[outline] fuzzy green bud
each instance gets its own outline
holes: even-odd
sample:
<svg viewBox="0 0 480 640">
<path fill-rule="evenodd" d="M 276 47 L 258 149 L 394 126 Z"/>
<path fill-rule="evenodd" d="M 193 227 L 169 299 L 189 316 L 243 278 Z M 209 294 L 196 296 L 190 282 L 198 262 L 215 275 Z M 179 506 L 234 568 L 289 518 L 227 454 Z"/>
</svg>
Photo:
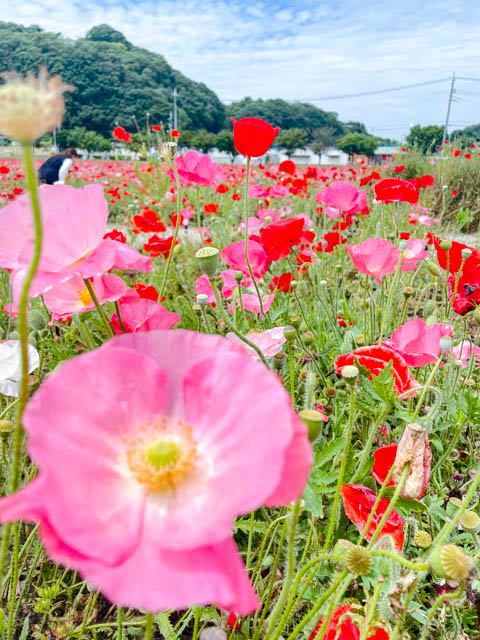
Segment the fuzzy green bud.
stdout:
<svg viewBox="0 0 480 640">
<path fill-rule="evenodd" d="M 444 353 L 448 351 L 452 348 L 453 344 L 453 342 L 451 338 L 447 336 L 443 336 L 440 340 L 439 344 L 441 349 Z"/>
<path fill-rule="evenodd" d="M 442 274 L 442 270 L 438 264 L 434 262 L 430 261 L 427 264 L 427 268 L 430 273 L 434 276 L 439 278 Z"/>
<path fill-rule="evenodd" d="M 290 318 L 290 325 L 296 329 L 300 328 L 301 320 L 300 316 L 296 315 L 291 317 Z"/>
<path fill-rule="evenodd" d="M 300 418 L 306 425 L 308 429 L 308 436 L 311 443 L 315 442 L 315 440 L 320 436 L 321 428 L 324 423 L 323 414 L 317 410 L 311 409 L 303 409 L 298 414 Z"/>
<path fill-rule="evenodd" d="M 28 324 L 31 329 L 36 330 L 41 330 L 45 328 L 48 324 L 48 319 L 42 311 L 38 309 L 32 309 L 28 314 Z"/>
<path fill-rule="evenodd" d="M 436 304 L 434 300 L 427 300 L 424 306 L 424 312 L 425 316 L 428 316 L 434 313 L 436 309 Z"/>
<path fill-rule="evenodd" d="M 292 326 L 285 326 L 283 332 L 285 339 L 290 342 L 294 340 L 296 335 L 296 331 L 294 327 Z"/>
<path fill-rule="evenodd" d="M 352 574 L 357 575 L 365 576 L 371 571 L 373 563 L 370 552 L 364 547 L 358 546 L 355 545 L 348 550 L 346 556 L 346 564 L 347 568 Z"/>
</svg>

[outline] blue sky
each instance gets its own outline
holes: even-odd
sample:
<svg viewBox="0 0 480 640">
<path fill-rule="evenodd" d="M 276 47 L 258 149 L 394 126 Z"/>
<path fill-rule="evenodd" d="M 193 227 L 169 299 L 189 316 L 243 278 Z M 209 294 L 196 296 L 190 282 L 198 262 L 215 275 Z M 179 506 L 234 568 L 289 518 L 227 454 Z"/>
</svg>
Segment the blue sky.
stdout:
<svg viewBox="0 0 480 640">
<path fill-rule="evenodd" d="M 455 69 L 458 76 L 480 78 L 480 3 L 474 0 L 298 0 L 291 1 L 216 0 L 0 0 L 1 18 L 27 25 L 31 24 L 75 38 L 83 36 L 90 27 L 105 22 L 122 31 L 131 42 L 162 54 L 170 64 L 192 79 L 204 82 L 226 102 L 246 96 L 310 101 L 324 109 L 337 112 L 342 120 L 364 121 L 370 131 L 380 136 L 400 138 L 407 133 L 411 124 L 440 124 L 444 122 L 450 85 L 448 81 L 414 89 L 371 96 L 327 100 L 322 98 L 418 83 L 449 77 Z M 450 119 L 455 129 L 480 122 L 480 82 L 458 80 Z"/>
</svg>

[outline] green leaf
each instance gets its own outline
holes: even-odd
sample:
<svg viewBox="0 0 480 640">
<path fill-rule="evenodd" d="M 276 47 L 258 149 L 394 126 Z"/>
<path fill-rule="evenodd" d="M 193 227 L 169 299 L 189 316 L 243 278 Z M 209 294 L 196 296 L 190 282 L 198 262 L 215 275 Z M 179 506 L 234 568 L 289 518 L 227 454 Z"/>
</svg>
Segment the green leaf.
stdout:
<svg viewBox="0 0 480 640">
<path fill-rule="evenodd" d="M 177 635 L 174 628 L 170 622 L 168 613 L 161 612 L 155 615 L 155 620 L 158 626 L 160 632 L 165 640 L 177 640 Z"/>
<path fill-rule="evenodd" d="M 24 621 L 22 628 L 21 634 L 19 638 L 19 640 L 27 640 L 28 636 L 29 628 L 29 617 L 27 616 Z"/>
<path fill-rule="evenodd" d="M 342 438 L 336 438 L 320 451 L 317 450 L 315 454 L 315 461 L 314 468 L 320 468 L 322 467 L 338 454 L 338 453 L 344 446 L 345 442 L 345 438 L 341 437 Z"/>
<path fill-rule="evenodd" d="M 318 517 L 323 518 L 324 512 L 323 504 L 320 497 L 320 493 L 316 487 L 311 484 L 311 482 L 308 482 L 303 493 L 302 497 L 305 504 L 305 509 L 309 510 L 313 515 Z"/>
</svg>

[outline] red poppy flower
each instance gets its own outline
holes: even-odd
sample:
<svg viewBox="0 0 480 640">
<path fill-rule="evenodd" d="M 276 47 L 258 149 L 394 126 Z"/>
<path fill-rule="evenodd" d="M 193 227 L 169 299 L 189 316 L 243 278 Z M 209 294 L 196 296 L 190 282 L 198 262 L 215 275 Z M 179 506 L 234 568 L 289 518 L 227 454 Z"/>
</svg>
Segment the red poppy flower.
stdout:
<svg viewBox="0 0 480 640">
<path fill-rule="evenodd" d="M 464 156 L 466 159 L 470 160 L 471 158 L 471 154 L 469 153 L 465 153 Z"/>
<path fill-rule="evenodd" d="M 360 186 L 364 186 L 368 184 L 370 182 L 374 180 L 380 180 L 381 176 L 378 172 L 374 171 L 372 173 L 367 176 L 366 176 L 360 180 Z"/>
<path fill-rule="evenodd" d="M 153 286 L 149 286 L 143 283 L 136 283 L 132 286 L 137 292 L 141 298 L 149 299 L 157 302 L 159 297 L 159 293 Z"/>
<path fill-rule="evenodd" d="M 408 232 L 402 232 L 399 234 L 399 238 L 401 239 L 408 240 L 410 237 L 410 233 Z"/>
<path fill-rule="evenodd" d="M 238 193 L 236 193 L 232 195 L 232 200 L 236 201 L 240 201 L 242 198 L 242 194 Z"/>
<path fill-rule="evenodd" d="M 173 130 L 170 132 L 170 136 L 176 138 L 182 137 L 178 130 Z"/>
<path fill-rule="evenodd" d="M 337 357 L 334 363 L 335 372 L 341 375 L 342 368 L 347 365 L 354 365 L 356 361 L 363 367 L 367 368 L 370 373 L 370 380 L 374 376 L 378 376 L 380 372 L 392 361 L 392 366 L 391 370 L 394 378 L 394 388 L 398 395 L 402 394 L 409 391 L 414 391 L 419 385 L 411 373 L 404 359 L 399 354 L 387 347 L 383 346 L 366 346 L 359 348 L 348 354 L 344 354 Z"/>
<path fill-rule="evenodd" d="M 282 161 L 279 165 L 279 171 L 286 173 L 290 175 L 295 175 L 296 171 L 296 166 L 294 162 L 290 160 Z"/>
<path fill-rule="evenodd" d="M 457 314 L 464 315 L 480 304 L 480 254 L 476 252 L 469 257 L 465 263 L 458 281 L 456 294 L 452 304 L 452 307 Z M 450 275 L 448 279 L 448 284 L 451 297 L 455 289 L 456 279 L 456 275 Z"/>
<path fill-rule="evenodd" d="M 243 118 L 237 121 L 232 117 L 233 126 L 234 142 L 235 148 L 239 154 L 251 157 L 258 157 L 263 155 L 270 149 L 279 130 L 279 127 L 274 128 L 267 122 L 259 118 Z"/>
<path fill-rule="evenodd" d="M 145 208 L 140 215 L 134 215 L 133 222 L 137 230 L 147 233 L 154 232 L 162 232 L 166 230 L 165 226 L 159 219 L 158 215 L 155 211 L 148 208 Z"/>
<path fill-rule="evenodd" d="M 382 485 L 387 475 L 394 463 L 397 451 L 398 445 L 395 443 L 380 448 L 373 452 L 374 463 L 371 470 L 371 474 L 380 485 Z M 391 478 L 386 486 L 393 486 L 394 482 Z"/>
<path fill-rule="evenodd" d="M 120 231 L 116 229 L 113 229 L 113 230 L 103 236 L 104 239 L 109 238 L 113 240 L 118 241 L 124 243 L 126 243 L 126 238 L 124 234 Z"/>
<path fill-rule="evenodd" d="M 291 272 L 287 272 L 279 276 L 272 277 L 272 281 L 269 286 L 270 290 L 273 291 L 278 290 L 286 293 L 292 290 L 291 284 L 292 276 Z"/>
<path fill-rule="evenodd" d="M 467 249 L 471 250 L 472 254 L 465 262 L 463 266 L 463 271 L 469 270 L 474 263 L 476 264 L 480 262 L 480 252 L 466 244 L 460 243 L 455 241 L 451 242 L 451 247 L 448 251 L 441 248 L 441 240 L 437 237 L 433 236 L 434 245 L 436 250 L 438 262 L 442 268 L 446 270 L 448 265 L 448 273 L 455 274 L 460 270 L 463 261 L 462 254 L 462 249 Z"/>
<path fill-rule="evenodd" d="M 352 613 L 352 607 L 349 605 L 342 605 L 337 607 L 333 613 L 326 630 L 323 636 L 323 640 L 360 640 L 360 632 L 351 617 L 347 616 L 348 613 Z M 381 628 L 377 628 L 373 633 L 368 636 L 367 640 L 389 640 L 389 636 L 385 630 Z M 322 640 L 317 636 L 326 617 L 322 617 L 321 621 L 310 636 L 309 640 Z"/>
<path fill-rule="evenodd" d="M 435 180 L 433 175 L 426 174 L 418 178 L 414 179 L 407 180 L 412 184 L 418 189 L 424 189 L 429 187 L 433 185 Z"/>
<path fill-rule="evenodd" d="M 454 155 L 455 157 L 459 157 L 461 154 L 461 150 L 454 150 L 453 156 Z"/>
<path fill-rule="evenodd" d="M 338 246 L 347 242 L 347 239 L 338 232 L 330 232 L 325 234 L 321 240 L 314 248 L 316 251 L 323 252 L 332 253 L 334 249 Z"/>
<path fill-rule="evenodd" d="M 210 214 L 210 213 L 214 214 L 218 214 L 218 211 L 219 205 L 214 203 L 208 203 L 204 205 L 204 211 L 206 214 Z"/>
<path fill-rule="evenodd" d="M 129 132 L 126 131 L 123 127 L 119 126 L 117 126 L 113 131 L 113 136 L 118 140 L 126 142 L 131 142 L 133 141 L 131 137 Z"/>
<path fill-rule="evenodd" d="M 405 165 L 399 165 L 394 167 L 394 173 L 400 173 L 404 171 L 405 167 Z"/>
<path fill-rule="evenodd" d="M 227 193 L 230 189 L 227 185 L 223 184 L 219 184 L 216 189 L 216 193 L 222 193 L 220 194 Z"/>
<path fill-rule="evenodd" d="M 452 190 L 451 193 L 452 196 L 455 197 L 458 195 L 458 191 L 456 190 Z"/>
<path fill-rule="evenodd" d="M 6 166 L 1 166 L 0 169 L 0 173 L 5 175 L 9 173 L 10 171 L 10 169 Z"/>
<path fill-rule="evenodd" d="M 260 241 L 267 254 L 269 261 L 275 261 L 288 256 L 292 247 L 302 243 L 302 235 L 304 223 L 304 218 L 287 218 L 277 222 L 273 222 L 260 230 Z"/>
<path fill-rule="evenodd" d="M 164 257 L 168 257 L 172 246 L 173 240 L 173 236 L 166 238 L 160 238 L 156 235 L 153 235 L 144 246 L 143 249 L 153 257 L 163 255 Z M 179 244 L 178 239 L 175 244 L 175 245 Z"/>
<path fill-rule="evenodd" d="M 160 132 L 162 130 L 162 126 L 160 125 L 152 125 L 152 130 L 155 132 Z"/>
<path fill-rule="evenodd" d="M 377 200 L 387 202 L 399 201 L 408 202 L 414 204 L 418 202 L 419 198 L 419 194 L 417 188 L 410 182 L 394 178 L 387 178 L 376 183 L 374 187 L 376 198 Z"/>
<path fill-rule="evenodd" d="M 356 525 L 359 531 L 362 533 L 377 497 L 375 493 L 365 486 L 354 484 L 343 484 L 341 490 L 345 513 L 352 523 Z M 404 542 L 404 535 L 403 528 L 406 522 L 394 509 L 389 516 L 379 536 L 390 535 L 393 539 L 395 547 L 398 551 L 402 550 Z M 391 502 L 385 498 L 381 498 L 365 536 L 367 540 L 371 539 L 382 517 Z"/>
</svg>

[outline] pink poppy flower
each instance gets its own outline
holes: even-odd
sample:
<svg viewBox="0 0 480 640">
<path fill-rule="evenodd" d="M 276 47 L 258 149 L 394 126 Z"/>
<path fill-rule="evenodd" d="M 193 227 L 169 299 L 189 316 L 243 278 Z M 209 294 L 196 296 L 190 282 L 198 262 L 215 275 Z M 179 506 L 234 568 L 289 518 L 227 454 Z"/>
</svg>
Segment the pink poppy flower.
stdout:
<svg viewBox="0 0 480 640">
<path fill-rule="evenodd" d="M 256 184 L 252 184 L 249 186 L 248 193 L 248 197 L 251 198 L 264 198 L 268 196 L 268 192 L 266 188 L 262 185 Z"/>
<path fill-rule="evenodd" d="M 400 255 L 399 249 L 390 241 L 382 238 L 369 238 L 363 242 L 355 245 L 345 245 L 355 267 L 362 273 L 374 277 L 378 284 L 382 284 L 381 277 L 394 273 L 396 269 Z"/>
<path fill-rule="evenodd" d="M 108 208 L 101 185 L 94 184 L 78 189 L 65 185 L 43 186 L 39 192 L 40 203 L 43 215 L 43 247 L 39 266 L 30 290 L 30 295 L 34 297 L 75 275 L 85 278 L 100 276 L 113 268 L 133 268 L 143 271 L 152 271 L 151 261 L 124 243 L 104 237 L 108 215 Z M 2 210 L 0 216 L 0 267 L 12 270 L 11 278 L 15 309 L 21 286 L 33 252 L 34 234 L 28 194 L 24 194 Z"/>
<path fill-rule="evenodd" d="M 52 313 L 51 322 L 74 314 L 87 312 L 95 309 L 95 305 L 83 279 L 79 276 L 74 276 L 66 281 L 55 286 L 44 293 L 44 302 L 46 306 Z M 113 302 L 121 298 L 127 290 L 127 284 L 119 277 L 112 274 L 108 274 L 103 276 L 93 278 L 92 286 L 99 303 Z"/>
<path fill-rule="evenodd" d="M 322 203 L 327 207 L 346 213 L 357 213 L 364 209 L 367 203 L 367 199 L 366 192 L 360 189 L 350 182 L 344 181 L 338 181 L 333 183 L 326 188 L 318 192 L 315 197 L 318 202 Z M 332 218 L 337 216 L 328 216 Z"/>
<path fill-rule="evenodd" d="M 260 606 L 230 533 L 236 516 L 260 507 L 287 504 L 301 495 L 313 460 L 305 427 L 292 409 L 290 398 L 275 374 L 247 356 L 241 347 L 219 337 L 181 330 L 123 335 L 111 339 L 99 349 L 71 359 L 41 385 L 23 415 L 30 455 L 41 471 L 24 490 L 0 500 L 0 522 L 22 519 L 40 524 L 40 536 L 52 560 L 73 569 L 118 605 L 155 611 L 211 603 L 245 616 Z"/>
<path fill-rule="evenodd" d="M 280 185 L 276 184 L 271 186 L 268 189 L 268 196 L 269 198 L 278 197 L 286 197 L 289 195 L 289 191 L 287 187 Z"/>
<path fill-rule="evenodd" d="M 217 181 L 221 181 L 224 177 L 224 173 L 221 167 L 212 161 L 208 155 L 204 155 L 194 150 L 189 150 L 186 153 L 175 158 L 175 165 L 182 185 L 196 184 L 210 187 L 214 187 Z M 169 169 L 167 174 L 174 182 L 175 178 L 173 170 Z"/>
<path fill-rule="evenodd" d="M 129 289 L 126 295 L 120 301 L 120 315 L 124 329 L 128 333 L 144 332 L 170 329 L 181 321 L 181 317 L 176 312 L 170 312 L 161 304 L 153 300 L 142 297 L 133 289 Z M 116 312 L 112 315 L 111 322 L 112 326 L 116 334 L 122 334 L 123 330 Z"/>
<path fill-rule="evenodd" d="M 238 284 L 234 276 L 236 271 L 232 269 L 226 269 L 219 274 L 223 280 L 222 291 L 222 297 L 226 300 L 230 299 L 233 295 L 238 286 Z M 209 279 L 207 275 L 203 275 L 196 279 L 196 294 L 203 294 L 208 296 L 208 304 L 215 304 L 216 302 L 215 296 Z M 250 277 L 245 276 L 240 284 L 246 288 L 252 286 L 252 282 Z"/>
<path fill-rule="evenodd" d="M 245 246 L 243 239 L 225 247 L 221 252 L 221 258 L 231 267 L 249 276 L 249 270 L 245 258 L 244 248 Z M 268 262 L 267 255 L 263 247 L 257 241 L 248 240 L 247 247 L 248 256 L 253 273 L 256 277 L 260 277 L 266 273 L 268 266 Z"/>
<path fill-rule="evenodd" d="M 275 327 L 265 331 L 259 331 L 253 330 L 248 333 L 246 337 L 254 344 L 259 347 L 265 357 L 273 357 L 281 351 L 283 345 L 286 341 L 284 334 L 284 327 Z M 226 334 L 226 338 L 241 345 L 253 358 L 258 360 L 260 359 L 257 352 L 239 338 L 236 334 L 230 332 Z"/>
<path fill-rule="evenodd" d="M 430 256 L 427 250 L 425 250 L 425 244 L 423 240 L 418 238 L 410 238 L 408 241 L 408 245 L 402 254 L 402 271 L 404 272 L 418 269 L 418 262 Z"/>
<path fill-rule="evenodd" d="M 263 223 L 260 219 L 255 216 L 248 218 L 248 228 L 249 232 L 253 232 L 261 228 Z M 240 224 L 241 231 L 245 231 L 245 226 L 246 226 L 244 221 L 243 220 Z"/>
<path fill-rule="evenodd" d="M 241 297 L 244 310 L 260 315 L 261 311 L 260 303 L 257 294 L 243 293 L 242 292 Z M 264 313 L 268 312 L 274 300 L 275 294 L 265 295 L 261 292 L 260 293 L 262 299 L 263 309 Z M 234 311 L 234 304 L 240 306 L 239 298 L 235 298 L 233 302 L 228 306 L 228 310 L 232 315 Z"/>
<path fill-rule="evenodd" d="M 393 331 L 391 338 L 383 342 L 384 345 L 401 355 L 409 367 L 417 367 L 436 362 L 441 352 L 440 341 L 442 337 L 448 337 L 452 336 L 453 330 L 450 325 L 443 323 L 436 323 L 430 326 L 422 319 L 417 318 L 408 321 Z"/>
<path fill-rule="evenodd" d="M 467 340 L 463 340 L 457 345 L 453 347 L 450 351 L 452 353 L 454 360 L 462 362 L 461 367 L 463 368 L 467 367 L 473 354 L 477 363 L 480 361 L 480 348 L 476 346 L 471 342 Z"/>
</svg>

